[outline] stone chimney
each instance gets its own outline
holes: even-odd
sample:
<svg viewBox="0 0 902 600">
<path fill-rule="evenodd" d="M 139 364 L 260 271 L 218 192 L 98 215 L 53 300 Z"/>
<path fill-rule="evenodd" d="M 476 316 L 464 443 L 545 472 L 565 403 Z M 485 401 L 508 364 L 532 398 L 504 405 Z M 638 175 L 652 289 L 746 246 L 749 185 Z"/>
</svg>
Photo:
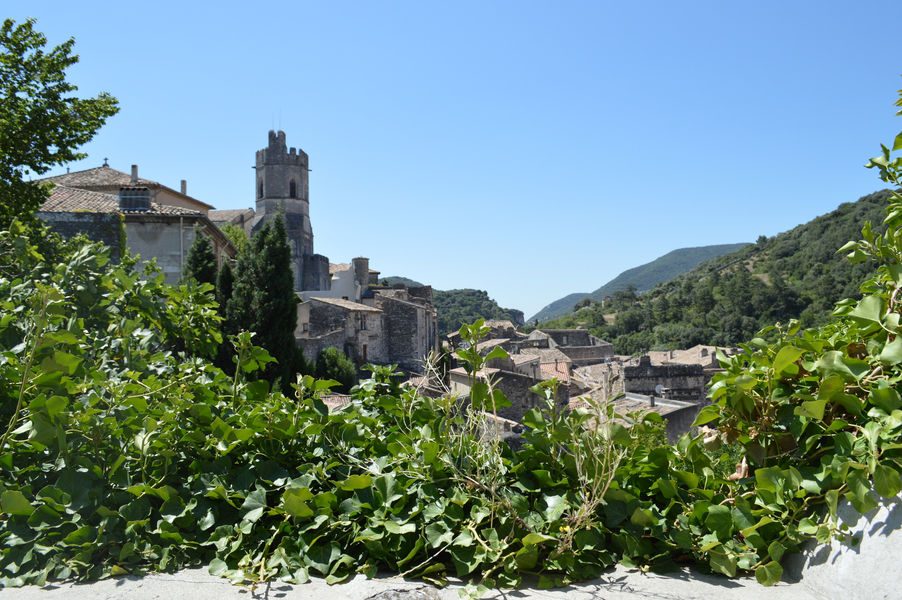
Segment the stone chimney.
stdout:
<svg viewBox="0 0 902 600">
<path fill-rule="evenodd" d="M 186 195 L 187 195 L 187 181 L 183 178 L 180 183 L 180 190 L 181 194 Z"/>
<path fill-rule="evenodd" d="M 367 289 L 369 281 L 369 259 L 364 257 L 352 258 L 352 264 L 354 272 L 354 277 L 355 281 L 360 287 L 362 292 Z"/>
<path fill-rule="evenodd" d="M 136 185 L 138 181 L 138 165 L 134 164 L 131 167 L 131 185 Z"/>
</svg>

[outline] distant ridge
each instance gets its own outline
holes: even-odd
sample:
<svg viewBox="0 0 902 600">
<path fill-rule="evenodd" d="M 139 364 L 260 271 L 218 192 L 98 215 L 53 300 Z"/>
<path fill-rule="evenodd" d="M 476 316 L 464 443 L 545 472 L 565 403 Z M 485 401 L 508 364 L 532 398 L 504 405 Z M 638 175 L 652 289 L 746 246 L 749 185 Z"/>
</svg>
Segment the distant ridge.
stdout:
<svg viewBox="0 0 902 600">
<path fill-rule="evenodd" d="M 735 252 L 749 245 L 747 242 L 676 249 L 648 263 L 626 270 L 591 293 L 572 293 L 551 303 L 529 318 L 529 322 L 537 321 L 542 322 L 562 316 L 571 312 L 578 302 L 584 299 L 600 300 L 619 291 L 625 290 L 632 286 L 639 292 L 647 291 L 658 285 L 689 271 L 705 261 Z"/>
</svg>

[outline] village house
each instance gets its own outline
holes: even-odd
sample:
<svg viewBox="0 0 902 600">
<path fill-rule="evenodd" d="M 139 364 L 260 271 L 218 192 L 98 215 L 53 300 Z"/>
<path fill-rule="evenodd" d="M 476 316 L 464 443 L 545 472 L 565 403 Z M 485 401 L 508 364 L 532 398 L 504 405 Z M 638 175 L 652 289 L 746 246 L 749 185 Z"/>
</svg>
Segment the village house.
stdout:
<svg viewBox="0 0 902 600">
<path fill-rule="evenodd" d="M 181 280 L 188 253 L 197 235 L 204 235 L 210 240 L 219 264 L 235 255 L 235 248 L 225 236 L 207 217 L 210 205 L 187 195 L 185 180 L 181 184 L 182 191 L 178 192 L 159 183 L 138 177 L 138 167 L 134 164 L 130 175 L 112 168 L 106 162 L 103 166 L 40 180 L 54 184 L 50 195 L 36 215 L 65 238 L 83 234 L 110 247 L 112 260 L 118 261 L 126 247 L 132 255 L 140 256 L 140 265 L 154 260 L 163 273 L 167 283 L 174 284 Z"/>
</svg>

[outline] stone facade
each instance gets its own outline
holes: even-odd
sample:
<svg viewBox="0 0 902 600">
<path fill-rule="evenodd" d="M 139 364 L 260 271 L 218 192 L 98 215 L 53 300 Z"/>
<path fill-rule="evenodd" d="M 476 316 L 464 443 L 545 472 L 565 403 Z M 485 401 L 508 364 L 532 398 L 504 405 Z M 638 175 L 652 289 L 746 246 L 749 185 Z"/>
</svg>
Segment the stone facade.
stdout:
<svg viewBox="0 0 902 600">
<path fill-rule="evenodd" d="M 154 260 L 163 273 L 167 283 L 174 284 L 181 280 L 188 253 L 198 234 L 208 236 L 219 264 L 235 255 L 236 250 L 220 230 L 211 223 L 204 213 L 178 206 L 159 204 L 152 199 L 162 197 L 146 186 L 124 186 L 119 195 L 68 187 L 57 184 L 37 215 L 64 237 L 81 234 L 110 246 L 112 260 L 119 260 L 121 252 L 120 232 L 124 230 L 126 246 L 132 255 L 140 257 L 139 266 Z M 139 206 L 133 205 L 133 199 L 127 196 L 129 192 L 143 195 Z"/>
<path fill-rule="evenodd" d="M 649 356 L 643 356 L 640 360 L 638 366 L 630 366 L 624 367 L 624 381 L 625 391 L 648 395 L 662 395 L 655 390 L 660 385 L 665 391 L 666 397 L 678 400 L 700 403 L 705 402 L 707 380 L 703 367 L 699 365 L 652 365 Z"/>
<path fill-rule="evenodd" d="M 70 238 L 80 235 L 84 235 L 93 241 L 102 243 L 109 247 L 111 260 L 118 262 L 121 257 L 121 251 L 120 228 L 121 224 L 120 215 L 113 213 L 59 212 L 39 212 L 38 216 L 54 231 L 65 238 Z"/>
<path fill-rule="evenodd" d="M 328 347 L 337 347 L 360 366 L 369 362 L 380 364 L 389 363 L 383 323 L 383 314 L 380 309 L 342 299 L 324 298 L 312 298 L 298 305 L 298 321 L 295 338 L 307 361 L 315 361 L 321 351 Z"/>
<path fill-rule="evenodd" d="M 357 290 L 358 295 L 350 297 L 315 296 L 315 292 L 302 292 L 298 294 L 302 301 L 298 307 L 298 322 L 295 337 L 307 360 L 314 360 L 323 349 L 330 346 L 339 348 L 360 366 L 367 363 L 382 364 L 396 364 L 407 372 L 422 372 L 425 359 L 432 352 L 438 350 L 437 317 L 435 309 L 431 302 L 431 288 L 390 289 L 352 286 L 346 281 L 337 290 Z M 367 259 L 355 259 L 357 280 L 362 280 L 369 272 Z"/>
</svg>

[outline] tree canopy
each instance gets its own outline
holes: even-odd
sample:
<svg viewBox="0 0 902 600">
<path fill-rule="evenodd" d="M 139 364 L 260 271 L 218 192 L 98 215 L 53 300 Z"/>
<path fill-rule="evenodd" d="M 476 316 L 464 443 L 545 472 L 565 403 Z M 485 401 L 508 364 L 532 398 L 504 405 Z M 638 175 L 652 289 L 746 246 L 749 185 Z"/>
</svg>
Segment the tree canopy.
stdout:
<svg viewBox="0 0 902 600">
<path fill-rule="evenodd" d="M 31 174 L 41 175 L 54 166 L 85 157 L 77 149 L 89 141 L 108 118 L 118 111 L 117 100 L 106 92 L 91 98 L 79 98 L 73 95 L 79 88 L 66 80 L 66 70 L 78 61 L 78 56 L 73 54 L 74 38 L 47 50 L 47 37 L 34 29 L 34 19 L 18 24 L 7 18 L 0 27 L 0 141 L 0 225 L 7 227 L 13 218 L 30 219 L 47 197 L 46 190 L 27 181 Z"/>
<path fill-rule="evenodd" d="M 199 232 L 195 232 L 195 239 L 189 251 L 186 262 L 184 277 L 194 279 L 199 283 L 207 283 L 215 286 L 217 278 L 217 271 L 216 258 L 210 241 L 206 236 Z"/>
</svg>

